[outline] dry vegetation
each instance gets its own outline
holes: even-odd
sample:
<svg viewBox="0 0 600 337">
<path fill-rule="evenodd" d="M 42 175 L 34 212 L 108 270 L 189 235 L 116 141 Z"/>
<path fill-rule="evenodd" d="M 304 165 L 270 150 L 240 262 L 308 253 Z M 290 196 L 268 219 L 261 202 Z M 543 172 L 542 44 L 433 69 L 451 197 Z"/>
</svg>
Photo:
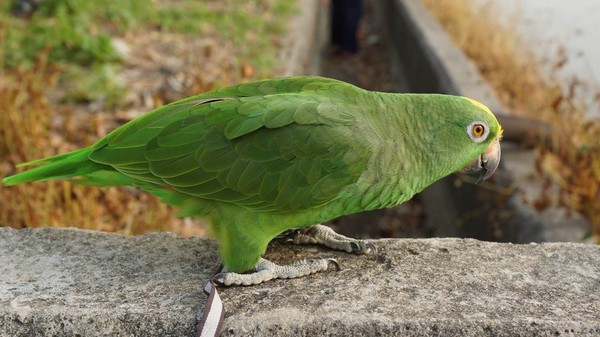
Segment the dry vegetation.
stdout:
<svg viewBox="0 0 600 337">
<path fill-rule="evenodd" d="M 597 240 L 600 236 L 600 154 L 600 121 L 586 118 L 583 100 L 576 95 L 578 83 L 576 79 L 569 83 L 562 83 L 542 71 L 542 63 L 534 54 L 532 49 L 519 38 L 516 22 L 503 21 L 492 3 L 477 6 L 469 0 L 422 0 L 447 30 L 453 39 L 475 63 L 484 76 L 495 89 L 501 100 L 513 113 L 541 119 L 553 126 L 555 142 L 549 146 L 538 146 L 538 168 L 540 173 L 560 186 L 561 192 L 558 198 L 559 202 L 585 215 L 594 226 L 594 234 Z M 567 60 L 558 56 L 552 66 L 558 70 Z M 541 207 L 551 204 L 546 200 L 538 200 L 535 204 Z"/>
<path fill-rule="evenodd" d="M 9 65 L 7 55 L 15 38 L 15 24 L 23 28 L 36 22 L 13 18 L 4 3 L 0 9 L 0 93 L 0 177 L 14 173 L 16 164 L 89 145 L 120 124 L 165 103 L 219 86 L 273 75 L 277 68 L 277 53 L 285 21 L 291 12 L 288 0 L 224 1 L 208 1 L 200 6 L 196 1 L 179 0 L 159 1 L 151 3 L 170 9 L 161 24 L 139 22 L 136 26 L 119 33 L 112 21 L 90 21 L 82 39 L 97 36 L 103 25 L 127 47 L 127 54 L 120 63 L 111 59 L 109 63 L 97 61 L 72 67 L 68 54 L 59 61 L 54 49 L 62 47 L 49 45 L 36 52 L 27 62 L 12 58 Z M 52 181 L 6 187 L 0 186 L 0 226 L 11 226 L 16 228 L 46 226 L 75 227 L 132 234 L 163 230 L 173 231 L 185 235 L 202 235 L 202 225 L 189 219 L 177 219 L 175 210 L 159 202 L 157 198 L 132 188 L 98 188 L 74 185 L 66 181 Z M 187 21 L 180 16 L 189 12 L 192 17 Z M 186 22 L 202 22 L 197 26 L 184 25 Z M 175 12 L 177 5 L 183 6 L 185 10 Z M 100 95 L 88 95 L 95 89 Z M 46 24 L 43 17 L 37 21 Z M 233 25 L 224 30 L 224 24 Z M 101 6 L 113 6 L 109 2 Z"/>
</svg>

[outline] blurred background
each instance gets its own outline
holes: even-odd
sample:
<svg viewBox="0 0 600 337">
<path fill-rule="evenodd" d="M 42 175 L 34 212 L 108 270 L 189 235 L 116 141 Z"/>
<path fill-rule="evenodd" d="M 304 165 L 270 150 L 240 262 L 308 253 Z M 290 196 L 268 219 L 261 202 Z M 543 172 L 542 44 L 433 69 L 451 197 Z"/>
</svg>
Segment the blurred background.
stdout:
<svg viewBox="0 0 600 337">
<path fill-rule="evenodd" d="M 107 0 L 10 0 L 0 4 L 0 178 L 15 172 L 15 164 L 89 145 L 118 126 L 156 107 L 190 95 L 235 83 L 285 74 L 287 40 L 291 34 L 312 34 L 312 27 L 292 27 L 289 23 L 302 14 L 306 0 L 131 0 L 119 2 Z M 415 0 L 425 7 L 478 68 L 511 114 L 543 121 L 551 141 L 544 143 L 524 137 L 507 146 L 527 149 L 533 169 L 504 180 L 500 177 L 481 187 L 495 193 L 478 212 L 489 214 L 476 224 L 486 230 L 481 236 L 471 231 L 455 231 L 456 235 L 511 242 L 502 224 L 508 211 L 504 205 L 510 196 L 520 195 L 521 202 L 540 212 L 559 208 L 577 215 L 577 224 L 564 220 L 560 230 L 571 234 L 549 238 L 553 240 L 597 242 L 600 234 L 600 83 L 600 49 L 593 25 L 600 12 L 600 5 L 593 1 L 523 0 L 499 1 L 479 0 Z M 92 188 L 59 181 L 0 187 L 0 225 L 18 228 L 47 226 L 84 228 L 134 235 L 155 231 L 170 231 L 183 235 L 205 235 L 201 221 L 176 217 L 176 210 L 161 204 L 156 198 L 132 188 Z M 313 49 L 320 61 L 317 74 L 342 79 L 371 90 L 404 91 L 407 87 L 393 71 L 395 61 L 390 55 L 390 35 L 373 0 L 314 0 L 325 17 L 325 48 Z M 429 237 L 441 233 L 428 221 L 431 205 L 419 196 L 402 206 L 332 221 L 337 230 L 361 237 Z M 520 189 L 534 180 L 539 192 L 531 196 Z M 465 177 L 452 177 L 452 185 L 472 185 Z M 466 221 L 453 221 L 451 226 L 465 226 Z"/>
</svg>

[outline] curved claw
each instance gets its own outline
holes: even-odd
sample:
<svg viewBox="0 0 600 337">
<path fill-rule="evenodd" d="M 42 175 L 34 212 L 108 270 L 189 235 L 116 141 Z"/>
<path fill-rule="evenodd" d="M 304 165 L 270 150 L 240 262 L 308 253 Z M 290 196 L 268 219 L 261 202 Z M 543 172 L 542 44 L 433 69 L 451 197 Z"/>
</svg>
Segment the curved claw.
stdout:
<svg viewBox="0 0 600 337">
<path fill-rule="evenodd" d="M 335 267 L 336 271 L 340 271 L 341 269 L 341 267 L 339 263 L 336 259 L 332 258 L 329 258 L 325 260 L 327 260 L 328 264 L 333 265 Z"/>
<path fill-rule="evenodd" d="M 211 280 L 214 284 L 220 286 L 224 286 L 225 284 L 225 273 L 218 273 L 214 275 Z"/>
<path fill-rule="evenodd" d="M 351 248 L 353 253 L 361 255 L 371 255 L 377 256 L 378 252 L 377 248 L 373 243 L 360 240 L 362 241 L 356 241 L 350 242 Z"/>
<path fill-rule="evenodd" d="M 378 256 L 378 250 L 376 245 L 370 242 L 366 242 L 365 246 L 366 246 L 368 250 L 367 250 L 366 254 L 371 254 L 376 257 Z"/>
</svg>

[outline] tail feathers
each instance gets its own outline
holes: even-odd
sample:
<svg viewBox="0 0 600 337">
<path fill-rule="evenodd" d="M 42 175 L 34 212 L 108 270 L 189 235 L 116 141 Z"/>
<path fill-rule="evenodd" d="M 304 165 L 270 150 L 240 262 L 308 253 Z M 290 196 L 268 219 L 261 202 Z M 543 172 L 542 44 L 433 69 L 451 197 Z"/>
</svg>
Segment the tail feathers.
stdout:
<svg viewBox="0 0 600 337">
<path fill-rule="evenodd" d="M 77 184 L 104 187 L 124 185 L 135 186 L 159 197 L 163 202 L 180 208 L 179 216 L 189 216 L 207 213 L 207 204 L 197 202 L 198 198 L 175 191 L 159 182 L 143 180 L 125 175 L 109 166 L 91 161 L 88 157 L 93 149 L 85 148 L 71 152 L 20 164 L 18 167 L 40 164 L 42 165 L 3 179 L 3 184 L 8 186 L 27 182 L 51 180 L 78 177 L 71 181 Z"/>
<path fill-rule="evenodd" d="M 41 181 L 83 176 L 106 168 L 106 166 L 101 164 L 96 163 L 89 160 L 88 156 L 92 150 L 88 148 L 84 148 L 75 151 L 29 162 L 18 165 L 20 167 L 41 164 L 43 165 L 9 177 L 4 178 L 2 181 L 4 185 L 12 185 L 35 181 Z"/>
</svg>

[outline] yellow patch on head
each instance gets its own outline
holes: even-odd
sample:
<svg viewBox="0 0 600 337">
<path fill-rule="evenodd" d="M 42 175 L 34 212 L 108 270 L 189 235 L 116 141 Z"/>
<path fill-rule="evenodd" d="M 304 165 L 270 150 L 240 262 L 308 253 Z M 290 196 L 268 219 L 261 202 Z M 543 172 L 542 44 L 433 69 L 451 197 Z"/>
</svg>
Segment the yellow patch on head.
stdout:
<svg viewBox="0 0 600 337">
<path fill-rule="evenodd" d="M 463 97 L 466 99 L 472 104 L 477 107 L 487 112 L 493 116 L 494 116 L 495 119 L 495 116 L 487 106 L 473 99 L 467 97 Z M 503 135 L 503 129 L 500 124 L 499 127 L 499 129 L 497 134 L 496 137 L 499 140 L 501 140 Z"/>
<path fill-rule="evenodd" d="M 466 97 L 465 97 L 467 100 L 477 107 L 492 114 L 491 110 L 488 107 L 481 103 L 473 99 Z"/>
<path fill-rule="evenodd" d="M 498 141 L 502 140 L 503 136 L 503 129 L 501 125 L 499 125 L 499 128 L 498 133 L 496 137 L 498 140 Z"/>
</svg>

